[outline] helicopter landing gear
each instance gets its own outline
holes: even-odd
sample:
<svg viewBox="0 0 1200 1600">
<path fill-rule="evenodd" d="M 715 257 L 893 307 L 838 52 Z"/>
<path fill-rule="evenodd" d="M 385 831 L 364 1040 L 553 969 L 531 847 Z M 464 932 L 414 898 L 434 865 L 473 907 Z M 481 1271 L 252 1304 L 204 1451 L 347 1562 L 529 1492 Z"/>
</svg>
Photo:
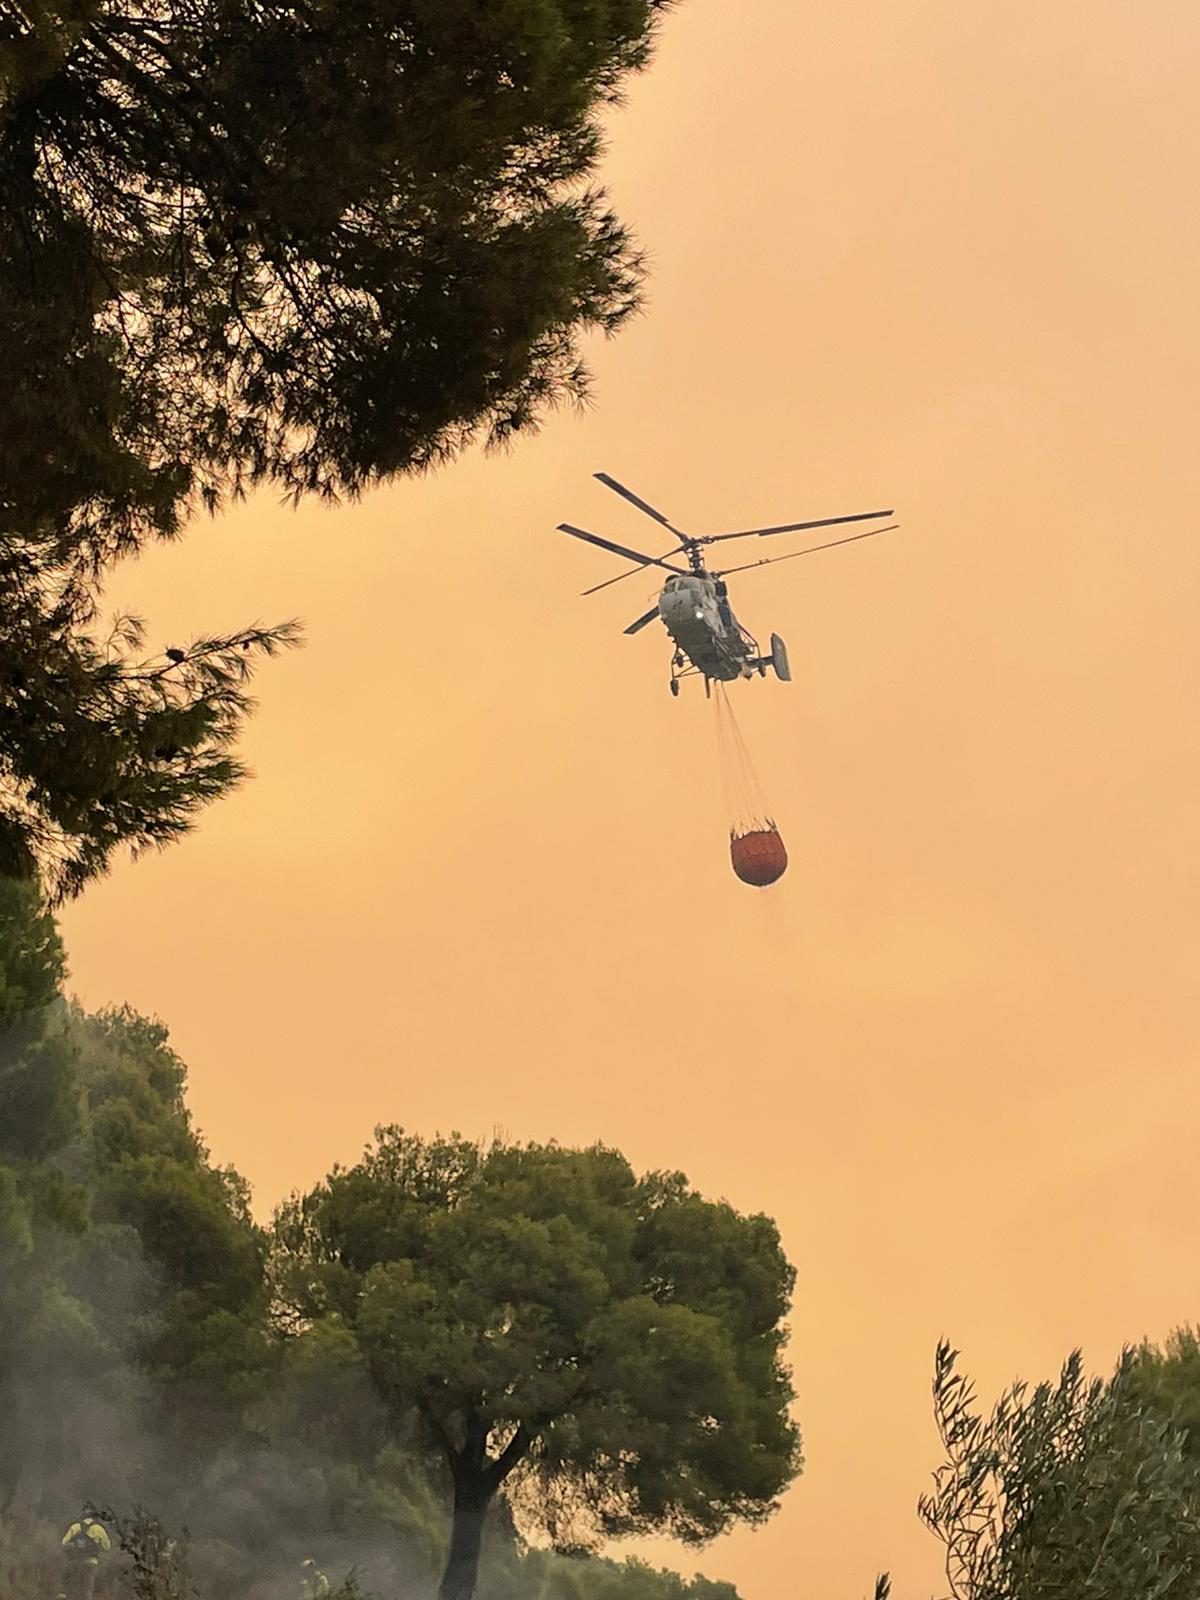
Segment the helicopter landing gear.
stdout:
<svg viewBox="0 0 1200 1600">
<path fill-rule="evenodd" d="M 672 677 L 669 685 L 671 694 L 677 697 L 679 693 L 679 683 L 677 678 Z"/>
</svg>

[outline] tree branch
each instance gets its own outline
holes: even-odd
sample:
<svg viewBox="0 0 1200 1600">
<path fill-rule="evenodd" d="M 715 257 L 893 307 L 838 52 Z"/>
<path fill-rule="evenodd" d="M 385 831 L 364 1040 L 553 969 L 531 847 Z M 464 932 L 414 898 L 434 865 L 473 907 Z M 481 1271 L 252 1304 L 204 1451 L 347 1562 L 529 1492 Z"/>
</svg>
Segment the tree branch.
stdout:
<svg viewBox="0 0 1200 1600">
<path fill-rule="evenodd" d="M 523 1421 L 518 1427 L 499 1457 L 487 1467 L 485 1476 L 492 1487 L 497 1487 L 528 1452 L 534 1441 L 536 1435 L 528 1431 Z"/>
</svg>

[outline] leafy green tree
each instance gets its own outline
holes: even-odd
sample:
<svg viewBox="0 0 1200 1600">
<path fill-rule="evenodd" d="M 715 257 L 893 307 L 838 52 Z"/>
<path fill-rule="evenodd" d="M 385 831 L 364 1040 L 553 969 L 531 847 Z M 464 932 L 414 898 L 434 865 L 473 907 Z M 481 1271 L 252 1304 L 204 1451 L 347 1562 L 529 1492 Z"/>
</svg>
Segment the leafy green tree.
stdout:
<svg viewBox="0 0 1200 1600">
<path fill-rule="evenodd" d="M 42 902 L 35 885 L 27 878 L 0 877 L 0 1027 L 10 1027 L 29 1018 L 39 1018 L 56 999 L 65 974 L 65 959 L 62 943 L 52 916 Z"/>
<path fill-rule="evenodd" d="M 63 1273 L 74 1240 L 86 1225 L 86 1200 L 48 1161 L 76 1134 L 81 1114 L 75 1052 L 65 1033 L 66 1015 L 60 992 L 65 967 L 61 940 L 34 881 L 0 874 L 0 1412 L 7 1420 L 7 1436 L 36 1450 L 37 1430 L 28 1385 L 15 1386 L 15 1375 L 67 1348 L 78 1354 L 88 1335 L 87 1311 L 70 1295 Z M 37 1497 L 38 1461 L 21 1461 L 11 1446 L 0 1454 L 0 1507 L 21 1494 L 27 1502 Z"/>
<path fill-rule="evenodd" d="M 0 876 L 0 1159 L 37 1160 L 67 1142 L 78 1121 L 78 1094 L 72 1050 L 63 1036 L 64 1009 L 59 990 L 66 968 L 58 931 L 33 879 Z"/>
<path fill-rule="evenodd" d="M 250 1215 L 245 1183 L 233 1170 L 216 1168 L 191 1124 L 184 1097 L 186 1069 L 169 1045 L 166 1027 L 125 1007 L 75 1019 L 83 1063 L 92 1163 L 90 1198 L 95 1225 L 132 1234 L 153 1284 L 137 1347 L 138 1365 L 170 1395 L 159 1431 L 166 1441 L 178 1425 L 179 1445 L 199 1463 L 207 1447 L 236 1430 L 242 1406 L 255 1395 L 271 1363 L 266 1321 L 265 1237 Z"/>
<path fill-rule="evenodd" d="M 1200 1464 L 1200 1335 L 1194 1327 L 1184 1326 L 1171 1334 L 1161 1348 L 1148 1342 L 1139 1347 L 1130 1381 L 1147 1406 L 1170 1418 L 1183 1430 L 1185 1453 Z"/>
<path fill-rule="evenodd" d="M 678 1173 L 637 1177 L 615 1150 L 495 1143 L 486 1152 L 456 1137 L 425 1141 L 392 1127 L 380 1129 L 361 1161 L 281 1208 L 275 1226 L 277 1294 L 291 1327 L 304 1328 L 334 1317 L 353 1330 L 391 1424 L 404 1428 L 415 1414 L 444 1460 L 453 1491 L 452 1533 L 441 1589 L 442 1600 L 469 1600 L 474 1592 L 485 1513 L 503 1486 L 524 1527 L 537 1528 L 562 1549 L 582 1549 L 604 1536 L 663 1531 L 697 1543 L 739 1521 L 761 1522 L 800 1467 L 798 1435 L 787 1414 L 792 1392 L 780 1356 L 792 1275 L 772 1221 L 701 1199 Z"/>
<path fill-rule="evenodd" d="M 31 880 L 0 880 L 0 1016 L 21 1026 L 0 1072 L 0 1246 L 0 1591 L 22 1600 L 53 1592 L 62 1509 L 98 1496 L 121 1507 L 152 1502 L 174 1529 L 197 1528 L 193 1570 L 198 1595 L 241 1593 L 294 1570 L 296 1532 L 302 1527 L 332 1577 L 361 1564 L 364 1581 L 335 1590 L 348 1596 L 434 1586 L 446 1559 L 443 1467 L 417 1412 L 385 1401 L 377 1350 L 333 1310 L 273 1338 L 267 1328 L 262 1235 L 253 1222 L 245 1181 L 213 1165 L 186 1109 L 186 1072 L 162 1024 L 123 1007 L 89 1015 L 62 1000 L 63 953 L 56 929 Z M 569 1257 L 565 1282 L 608 1239 L 612 1273 L 640 1283 L 652 1255 L 660 1294 L 670 1273 L 686 1300 L 744 1295 L 721 1256 L 729 1252 L 758 1283 L 787 1270 L 765 1231 L 746 1254 L 746 1221 L 688 1195 L 679 1180 L 644 1180 L 632 1216 L 627 1168 L 609 1152 L 549 1153 L 546 1172 L 525 1151 L 527 1195 L 494 1153 L 489 1181 L 504 1186 L 517 1212 L 475 1196 L 476 1223 L 513 1221 L 515 1241 L 562 1215 L 552 1232 Z M 507 1501 L 494 1503 L 480 1562 L 491 1600 L 738 1600 L 730 1585 L 524 1544 Z M 164 1528 L 151 1517 L 114 1520 L 147 1535 L 143 1587 L 173 1570 Z M 428 1181 L 445 1189 L 461 1156 L 474 1173 L 489 1162 L 461 1141 L 427 1157 Z M 672 1226 L 646 1219 L 663 1184 L 681 1206 Z M 49 1045 L 61 1046 L 68 1069 L 60 1099 L 44 1069 Z M 709 1254 L 710 1287 L 688 1275 L 693 1250 Z M 6 1561 L 18 1527 L 19 1567 Z M 523 1307 L 527 1338 L 537 1308 Z"/>
<path fill-rule="evenodd" d="M 90 1017 L 59 1002 L 56 1032 L 17 1061 L 18 1075 L 0 1073 L 0 1090 L 28 1072 L 28 1086 L 37 1091 L 50 1044 L 63 1048 L 70 1067 L 67 1119 L 45 1092 L 31 1101 L 53 1111 L 39 1126 L 30 1116 L 0 1134 L 0 1403 L 11 1446 L 0 1461 L 0 1503 L 30 1513 L 51 1496 L 75 1498 L 87 1480 L 107 1482 L 114 1440 L 146 1425 L 156 1439 L 145 1469 L 161 1454 L 173 1457 L 175 1497 L 238 1426 L 240 1414 L 270 1365 L 261 1235 L 248 1215 L 244 1186 L 235 1174 L 212 1168 L 183 1105 L 184 1068 L 167 1044 L 166 1029 L 124 1008 Z M 62 958 L 35 919 L 47 958 L 42 993 Z"/>
<path fill-rule="evenodd" d="M 585 186 L 601 145 L 597 117 L 647 59 L 661 0 L 301 0 L 23 0 L 0 20 L 0 366 L 21 378 L 0 391 L 0 856 L 35 857 L 57 895 L 73 894 L 123 847 L 167 843 L 240 776 L 228 746 L 247 708 L 248 658 L 288 640 L 288 629 L 251 629 L 146 659 L 139 625 L 124 618 L 103 638 L 94 629 L 100 575 L 148 538 L 174 536 L 193 509 L 266 482 L 290 495 L 356 493 L 373 482 L 443 463 L 479 434 L 496 444 L 533 425 L 547 407 L 587 392 L 581 334 L 616 328 L 637 305 L 641 262 L 600 192 Z"/>
<path fill-rule="evenodd" d="M 948 1580 L 955 1600 L 1151 1600 L 1190 1596 L 1200 1591 L 1200 1473 L 1185 1453 L 1185 1433 L 1160 1410 L 1146 1404 L 1133 1352 L 1125 1351 L 1111 1380 L 1084 1382 L 1079 1351 L 1067 1360 L 1057 1385 L 1013 1386 L 985 1420 L 975 1409 L 970 1384 L 954 1370 L 956 1355 L 944 1342 L 938 1349 L 934 1391 L 936 1418 L 948 1459 L 935 1475 L 935 1490 L 920 1501 L 921 1517 L 946 1546 Z"/>
</svg>

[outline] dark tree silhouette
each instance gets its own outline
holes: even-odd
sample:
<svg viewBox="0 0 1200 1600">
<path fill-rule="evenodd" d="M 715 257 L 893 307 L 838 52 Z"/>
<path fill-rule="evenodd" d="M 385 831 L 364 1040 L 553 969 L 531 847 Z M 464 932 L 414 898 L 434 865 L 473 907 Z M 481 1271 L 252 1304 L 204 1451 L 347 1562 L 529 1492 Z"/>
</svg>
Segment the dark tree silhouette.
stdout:
<svg viewBox="0 0 1200 1600">
<path fill-rule="evenodd" d="M 0 17 L 0 364 L 9 379 L 0 392 L 0 805 L 9 855 L 38 860 L 58 894 L 72 893 L 103 867 L 117 844 L 163 842 L 238 777 L 226 748 L 248 704 L 240 695 L 255 649 L 283 642 L 279 630 L 255 630 L 188 649 L 176 679 L 90 634 L 101 573 L 147 538 L 174 536 L 192 510 L 268 482 L 289 496 L 355 494 L 374 481 L 443 463 L 476 436 L 499 443 L 588 386 L 579 341 L 586 329 L 614 329 L 636 307 L 641 268 L 636 251 L 599 192 L 585 186 L 600 145 L 597 116 L 648 57 L 659 0 L 530 0 L 495 6 L 456 0 L 20 0 Z M 58 744 L 50 764 L 34 748 L 38 739 Z"/>
</svg>

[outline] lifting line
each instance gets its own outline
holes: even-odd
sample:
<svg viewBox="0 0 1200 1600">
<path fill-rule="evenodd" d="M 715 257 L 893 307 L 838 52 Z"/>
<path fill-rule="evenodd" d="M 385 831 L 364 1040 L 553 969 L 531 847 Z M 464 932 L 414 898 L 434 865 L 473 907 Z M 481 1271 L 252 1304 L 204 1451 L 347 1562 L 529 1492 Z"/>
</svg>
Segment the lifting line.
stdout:
<svg viewBox="0 0 1200 1600">
<path fill-rule="evenodd" d="M 728 697 L 725 683 L 717 679 L 713 684 L 713 698 L 718 756 L 726 808 L 732 838 L 760 829 L 774 830 L 775 826 L 770 814 L 767 801 Z"/>
</svg>

